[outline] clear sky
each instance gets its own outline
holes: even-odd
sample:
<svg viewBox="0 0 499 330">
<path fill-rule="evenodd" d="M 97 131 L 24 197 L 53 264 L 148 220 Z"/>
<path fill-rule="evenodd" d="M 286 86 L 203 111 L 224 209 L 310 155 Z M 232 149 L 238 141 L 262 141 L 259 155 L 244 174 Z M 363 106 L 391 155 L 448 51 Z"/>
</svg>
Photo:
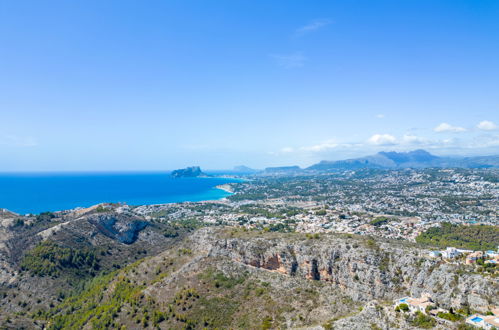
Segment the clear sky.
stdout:
<svg viewBox="0 0 499 330">
<path fill-rule="evenodd" d="M 289 164 L 309 165 L 322 159 L 332 160 L 366 155 L 382 150 L 408 150 L 423 148 L 439 155 L 499 154 L 499 0 L 315 1 L 153 1 L 90 1 L 0 1 L 0 171 L 67 170 L 165 170 L 196 164 L 208 169 L 224 169 L 243 164 L 257 168 Z"/>
</svg>

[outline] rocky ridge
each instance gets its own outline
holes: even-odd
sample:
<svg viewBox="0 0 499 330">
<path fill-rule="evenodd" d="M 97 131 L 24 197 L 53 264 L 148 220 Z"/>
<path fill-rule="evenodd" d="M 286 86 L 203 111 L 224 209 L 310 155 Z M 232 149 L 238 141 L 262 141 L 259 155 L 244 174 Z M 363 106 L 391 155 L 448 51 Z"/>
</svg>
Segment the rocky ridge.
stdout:
<svg viewBox="0 0 499 330">
<path fill-rule="evenodd" d="M 234 261 L 253 267 L 290 276 L 325 282 L 340 289 L 354 300 L 366 302 L 374 299 L 381 300 L 391 300 L 407 295 L 419 297 L 423 293 L 429 293 L 440 306 L 447 308 L 457 308 L 467 305 L 473 309 L 486 311 L 489 306 L 499 304 L 499 285 L 497 280 L 470 273 L 463 272 L 462 267 L 428 257 L 428 251 L 402 242 L 378 241 L 346 235 L 327 235 L 317 240 L 298 237 L 279 235 L 272 238 L 266 237 L 213 239 L 211 235 L 195 238 L 209 247 L 209 255 L 227 257 Z M 198 235 L 205 233 L 201 231 Z"/>
</svg>

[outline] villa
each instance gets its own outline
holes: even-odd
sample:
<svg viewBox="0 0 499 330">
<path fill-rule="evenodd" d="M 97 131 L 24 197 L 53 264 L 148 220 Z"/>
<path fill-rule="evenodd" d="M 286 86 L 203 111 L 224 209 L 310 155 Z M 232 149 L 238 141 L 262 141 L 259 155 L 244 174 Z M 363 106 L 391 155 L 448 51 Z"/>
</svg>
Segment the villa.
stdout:
<svg viewBox="0 0 499 330">
<path fill-rule="evenodd" d="M 470 324 L 474 326 L 486 329 L 499 329 L 499 308 L 497 307 L 496 307 L 491 310 L 493 315 L 486 315 L 486 316 L 479 314 L 475 314 L 471 316 L 466 319 L 466 323 Z"/>
<path fill-rule="evenodd" d="M 477 251 L 470 254 L 466 257 L 466 264 L 471 264 L 476 263 L 477 260 L 483 257 L 483 252 L 479 251 Z"/>
<path fill-rule="evenodd" d="M 485 316 L 480 314 L 474 314 L 466 319 L 466 323 L 467 323 L 474 326 L 479 327 L 486 329 L 499 328 L 499 317 L 496 315 Z"/>
<path fill-rule="evenodd" d="M 426 307 L 432 305 L 433 305 L 433 303 L 429 294 L 425 293 L 426 294 L 422 294 L 420 298 L 406 297 L 395 300 L 395 305 L 406 304 L 408 305 L 410 311 L 413 312 L 419 311 L 426 314 Z"/>
<path fill-rule="evenodd" d="M 456 248 L 452 247 L 447 247 L 446 250 L 441 251 L 443 258 L 450 259 L 458 257 L 461 254 Z"/>
</svg>

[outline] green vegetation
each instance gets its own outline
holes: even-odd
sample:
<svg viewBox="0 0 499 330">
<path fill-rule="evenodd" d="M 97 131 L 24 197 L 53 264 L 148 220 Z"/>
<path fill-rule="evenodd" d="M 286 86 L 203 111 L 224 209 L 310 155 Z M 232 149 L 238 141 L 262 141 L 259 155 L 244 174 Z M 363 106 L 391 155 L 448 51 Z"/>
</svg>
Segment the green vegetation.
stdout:
<svg viewBox="0 0 499 330">
<path fill-rule="evenodd" d="M 294 227 L 290 225 L 294 222 L 292 222 L 288 220 L 284 220 L 286 221 L 275 224 L 271 224 L 267 227 L 265 227 L 266 230 L 272 232 L 294 232 Z"/>
<path fill-rule="evenodd" d="M 283 212 L 278 211 L 278 212 L 269 211 L 268 209 L 262 207 L 251 205 L 243 205 L 238 208 L 239 212 L 253 216 L 262 216 L 270 219 L 274 218 L 279 219 L 285 218 Z"/>
<path fill-rule="evenodd" d="M 407 304 L 403 303 L 399 304 L 395 309 L 395 311 L 401 311 L 405 312 L 409 311 L 409 306 Z"/>
<path fill-rule="evenodd" d="M 426 305 L 425 311 L 427 315 L 430 311 L 435 309 L 437 307 L 434 305 L 429 305 L 427 307 Z"/>
<path fill-rule="evenodd" d="M 57 277 L 61 274 L 63 270 L 67 270 L 72 271 L 79 275 L 84 275 L 88 274 L 93 275 L 99 268 L 98 260 L 93 251 L 87 250 L 76 250 L 72 248 L 59 246 L 53 241 L 48 240 L 40 243 L 26 254 L 21 262 L 21 268 L 34 274 L 40 276 L 50 276 Z"/>
<path fill-rule="evenodd" d="M 40 310 L 33 314 L 33 318 L 46 320 L 49 329 L 79 329 L 87 327 L 94 329 L 123 329 L 125 325 L 130 328 L 130 322 L 134 322 L 132 328 L 143 328 L 150 327 L 159 328 L 159 324 L 165 321 L 177 328 L 193 329 L 199 326 L 204 327 L 222 327 L 231 316 L 235 308 L 231 307 L 232 301 L 222 296 L 210 299 L 206 296 L 202 297 L 195 288 L 186 287 L 177 291 L 170 302 L 166 301 L 159 304 L 154 298 L 143 293 L 143 289 L 147 286 L 147 281 L 136 282 L 132 274 L 136 274 L 140 261 L 127 267 L 121 271 L 95 277 L 79 292 L 67 298 L 58 306 L 53 308 L 47 312 Z M 236 286 L 242 283 L 244 279 L 236 279 L 227 277 L 220 273 L 210 271 L 205 275 L 215 290 L 225 290 Z M 193 311 L 193 306 L 198 300 L 203 309 Z"/>
<path fill-rule="evenodd" d="M 262 330 L 272 329 L 272 322 L 273 321 L 272 317 L 268 316 L 262 320 Z"/>
<path fill-rule="evenodd" d="M 55 218 L 57 216 L 51 212 L 43 212 L 36 216 L 36 221 L 39 222 L 48 222 Z"/>
<path fill-rule="evenodd" d="M 100 205 L 94 210 L 98 213 L 103 213 L 105 212 L 112 211 L 112 209 L 105 208 L 103 205 Z"/>
<path fill-rule="evenodd" d="M 181 233 L 190 232 L 207 225 L 199 220 L 193 219 L 185 219 L 181 221 L 169 222 L 167 227 L 163 230 L 163 234 L 165 237 L 172 238 L 178 237 Z"/>
<path fill-rule="evenodd" d="M 441 227 L 434 227 L 430 228 L 425 232 L 419 235 L 416 239 L 418 243 L 441 247 L 446 247 L 450 246 L 467 249 L 478 250 L 484 250 L 495 249 L 499 244 L 499 228 L 495 226 L 475 225 L 468 226 L 462 225 L 456 225 L 448 223 L 442 223 Z"/>
<path fill-rule="evenodd" d="M 414 318 L 410 319 L 410 323 L 415 326 L 419 328 L 429 329 L 435 327 L 436 323 L 435 319 L 431 317 L 426 315 L 419 311 L 417 311 Z"/>
<path fill-rule="evenodd" d="M 15 219 L 12 225 L 12 227 L 23 227 L 25 224 L 24 220 L 20 218 L 16 218 L 18 219 Z"/>
<path fill-rule="evenodd" d="M 375 219 L 369 222 L 372 225 L 377 227 L 382 225 L 388 223 L 389 219 L 390 218 L 384 217 L 376 217 Z"/>
<path fill-rule="evenodd" d="M 463 316 L 459 314 L 453 313 L 448 313 L 441 312 L 437 313 L 437 316 L 443 319 L 445 319 L 454 322 L 459 321 L 463 319 Z"/>
<path fill-rule="evenodd" d="M 222 287 L 227 289 L 231 289 L 237 285 L 244 283 L 246 281 L 246 277 L 228 277 L 220 272 L 216 272 L 212 269 L 210 269 L 200 276 L 201 279 L 208 281 L 215 287 L 218 288 Z"/>
<path fill-rule="evenodd" d="M 188 248 L 181 248 L 178 250 L 178 254 L 179 256 L 186 255 L 190 255 L 192 254 L 192 250 Z"/>
<path fill-rule="evenodd" d="M 319 216 L 323 216 L 327 214 L 327 211 L 324 209 L 320 210 L 319 210 L 314 213 Z"/>
<path fill-rule="evenodd" d="M 123 276 L 117 276 L 115 272 L 94 279 L 81 294 L 66 299 L 62 304 L 45 314 L 40 312 L 39 316 L 44 317 L 50 320 L 49 329 L 82 329 L 87 324 L 91 324 L 93 329 L 100 329 L 117 328 L 118 324 L 115 323 L 115 319 L 121 311 L 123 305 L 127 304 L 131 306 L 140 306 L 144 308 L 150 307 L 147 301 L 141 293 L 142 287 L 132 283 Z M 154 314 L 156 310 L 151 309 L 149 313 Z M 114 286 L 110 285 L 113 281 Z"/>
</svg>

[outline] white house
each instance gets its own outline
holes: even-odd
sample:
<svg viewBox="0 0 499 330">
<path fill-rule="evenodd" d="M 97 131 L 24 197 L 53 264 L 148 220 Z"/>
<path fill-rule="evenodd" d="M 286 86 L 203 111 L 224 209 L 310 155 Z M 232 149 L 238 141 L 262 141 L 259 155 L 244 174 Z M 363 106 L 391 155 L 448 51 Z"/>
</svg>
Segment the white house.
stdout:
<svg viewBox="0 0 499 330">
<path fill-rule="evenodd" d="M 434 303 L 432 303 L 430 295 L 426 293 L 423 293 L 420 298 L 405 297 L 395 300 L 395 305 L 399 305 L 403 303 L 408 305 L 410 311 L 414 313 L 414 312 L 418 311 L 424 313 L 426 313 L 426 307 L 431 305 Z"/>
<path fill-rule="evenodd" d="M 442 251 L 441 253 L 444 258 L 450 259 L 458 257 L 460 254 L 460 253 L 456 248 L 452 247 L 447 247 L 446 250 Z"/>
</svg>

